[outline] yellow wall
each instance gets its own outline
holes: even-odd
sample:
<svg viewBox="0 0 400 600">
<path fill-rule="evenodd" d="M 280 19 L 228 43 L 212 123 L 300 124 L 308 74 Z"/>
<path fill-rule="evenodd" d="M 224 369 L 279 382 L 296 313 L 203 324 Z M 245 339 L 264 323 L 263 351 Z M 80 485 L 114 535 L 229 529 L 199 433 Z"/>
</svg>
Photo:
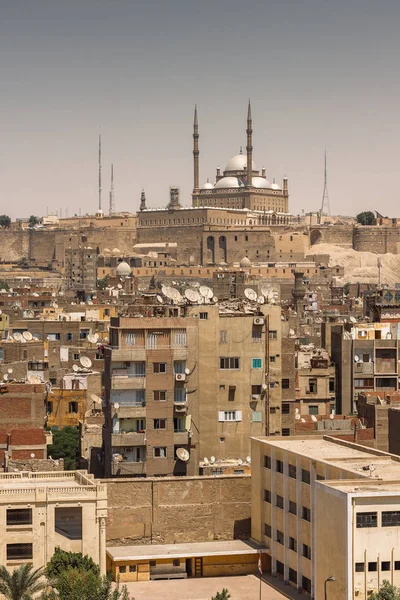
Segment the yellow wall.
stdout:
<svg viewBox="0 0 400 600">
<path fill-rule="evenodd" d="M 53 411 L 48 416 L 47 425 L 49 428 L 53 427 L 57 427 L 61 428 L 67 426 L 71 426 L 78 427 L 80 421 L 84 420 L 86 404 L 86 390 L 69 390 L 53 389 L 51 393 L 48 396 L 48 401 L 53 403 Z M 78 412 L 74 413 L 69 412 L 69 402 L 77 402 L 78 406 Z"/>
</svg>

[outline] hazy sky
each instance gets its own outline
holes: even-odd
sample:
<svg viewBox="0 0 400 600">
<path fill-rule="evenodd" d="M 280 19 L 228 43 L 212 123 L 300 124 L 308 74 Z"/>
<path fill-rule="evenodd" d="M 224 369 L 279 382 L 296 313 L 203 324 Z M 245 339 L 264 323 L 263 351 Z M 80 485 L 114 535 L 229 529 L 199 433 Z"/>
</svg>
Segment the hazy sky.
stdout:
<svg viewBox="0 0 400 600">
<path fill-rule="evenodd" d="M 249 96 L 253 102 L 254 160 L 260 169 L 264 164 L 269 178 L 289 177 L 290 209 L 292 213 L 319 209 L 322 195 L 324 147 L 328 147 L 328 184 L 332 213 L 353 214 L 362 209 L 376 209 L 390 216 L 398 214 L 397 194 L 400 153 L 399 114 L 400 1 L 394 0 L 83 0 L 0 0 L 0 212 L 16 217 L 68 209 L 69 214 L 92 212 L 97 208 L 97 137 L 101 125 L 103 144 L 103 206 L 108 210 L 110 162 L 114 162 L 116 209 L 134 211 L 138 208 L 141 188 L 145 188 L 149 207 L 167 204 L 169 184 L 179 184 L 183 203 L 189 204 L 193 184 L 192 151 L 193 105 L 198 104 L 200 135 L 200 181 L 213 180 L 217 164 L 223 169 L 229 157 L 245 146 L 246 107 Z"/>
</svg>

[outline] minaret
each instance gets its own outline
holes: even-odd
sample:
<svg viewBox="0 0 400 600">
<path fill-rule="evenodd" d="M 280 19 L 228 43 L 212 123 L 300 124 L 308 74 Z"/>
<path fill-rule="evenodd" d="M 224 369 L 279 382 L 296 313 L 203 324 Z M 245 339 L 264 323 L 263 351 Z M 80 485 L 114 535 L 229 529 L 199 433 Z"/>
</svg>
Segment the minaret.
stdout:
<svg viewBox="0 0 400 600">
<path fill-rule="evenodd" d="M 142 189 L 140 201 L 140 211 L 142 211 L 147 210 L 146 201 L 146 197 L 144 189 Z"/>
<path fill-rule="evenodd" d="M 100 212 L 101 210 L 102 203 L 101 198 L 102 191 L 101 172 L 101 133 L 99 133 L 99 143 L 98 164 L 98 203 L 99 205 L 98 208 Z"/>
<path fill-rule="evenodd" d="M 247 187 L 252 187 L 252 153 L 253 149 L 252 142 L 252 125 L 251 106 L 250 99 L 248 104 L 247 123 L 247 144 L 246 148 L 247 154 Z"/>
<path fill-rule="evenodd" d="M 197 105 L 195 105 L 194 115 L 193 134 L 193 146 L 194 168 L 194 183 L 193 190 L 196 194 L 199 190 L 199 146 L 198 141 L 199 139 L 198 126 Z"/>
<path fill-rule="evenodd" d="M 109 197 L 109 212 L 110 216 L 114 211 L 115 213 L 115 208 L 114 189 L 114 181 L 113 168 L 113 164 L 111 164 L 111 183 Z"/>
</svg>

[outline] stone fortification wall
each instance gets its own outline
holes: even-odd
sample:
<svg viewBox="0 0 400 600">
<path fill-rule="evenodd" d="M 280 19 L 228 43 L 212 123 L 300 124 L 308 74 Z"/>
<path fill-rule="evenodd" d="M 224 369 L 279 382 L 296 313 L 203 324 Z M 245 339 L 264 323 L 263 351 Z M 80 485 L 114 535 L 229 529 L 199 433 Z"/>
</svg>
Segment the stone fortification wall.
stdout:
<svg viewBox="0 0 400 600">
<path fill-rule="evenodd" d="M 0 229 L 0 242 L 1 254 L 0 256 L 1 262 L 16 262 L 23 257 L 28 257 L 29 253 L 29 232 L 25 231 L 16 231 L 4 229 Z"/>
<path fill-rule="evenodd" d="M 351 248 L 353 247 L 353 225 L 322 225 L 320 226 L 310 228 L 310 246 L 320 243 L 334 244 L 342 247 Z"/>
<path fill-rule="evenodd" d="M 366 251 L 373 252 L 378 254 L 391 253 L 397 254 L 400 241 L 400 227 L 390 227 L 368 226 L 360 226 L 355 228 L 354 233 L 354 249 L 360 251 Z"/>
<path fill-rule="evenodd" d="M 251 495 L 250 476 L 218 476 L 214 477 L 157 478 L 106 480 L 108 492 L 108 518 L 106 534 L 108 545 L 150 544 L 196 542 L 217 540 L 246 539 L 250 537 L 250 523 Z"/>
</svg>

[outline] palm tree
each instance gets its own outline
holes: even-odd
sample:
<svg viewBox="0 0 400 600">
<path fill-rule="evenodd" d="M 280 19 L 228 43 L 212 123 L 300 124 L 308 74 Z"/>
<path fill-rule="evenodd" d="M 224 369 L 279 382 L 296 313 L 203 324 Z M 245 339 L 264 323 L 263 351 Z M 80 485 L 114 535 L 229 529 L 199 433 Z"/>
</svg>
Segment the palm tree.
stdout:
<svg viewBox="0 0 400 600">
<path fill-rule="evenodd" d="M 32 600 L 37 593 L 43 590 L 47 587 L 47 583 L 44 578 L 44 571 L 42 568 L 34 570 L 32 565 L 27 564 L 23 564 L 10 573 L 5 566 L 0 566 L 0 594 L 3 594 L 6 600 Z"/>
</svg>

